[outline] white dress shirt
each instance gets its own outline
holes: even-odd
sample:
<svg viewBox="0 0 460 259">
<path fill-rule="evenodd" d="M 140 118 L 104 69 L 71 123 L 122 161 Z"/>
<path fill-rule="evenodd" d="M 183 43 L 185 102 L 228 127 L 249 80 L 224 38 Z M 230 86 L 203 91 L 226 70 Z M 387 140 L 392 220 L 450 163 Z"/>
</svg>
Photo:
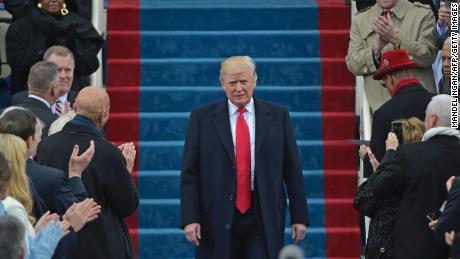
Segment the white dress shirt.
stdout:
<svg viewBox="0 0 460 259">
<path fill-rule="evenodd" d="M 251 154 L 251 190 L 254 190 L 254 179 L 255 157 L 255 111 L 253 97 L 250 101 L 245 107 L 246 111 L 244 113 L 244 117 L 249 129 L 250 138 Z M 235 157 L 236 155 L 236 125 L 239 114 L 237 105 L 236 106 L 228 100 L 229 113 L 232 136 L 234 147 Z"/>
<path fill-rule="evenodd" d="M 68 93 L 67 93 L 63 95 L 58 98 L 59 102 L 60 100 L 61 108 L 62 112 L 64 112 L 65 106 L 65 104 L 67 100 Z M 59 115 L 56 111 L 56 103 L 54 103 L 51 107 L 51 109 L 54 114 L 58 114 Z"/>
</svg>

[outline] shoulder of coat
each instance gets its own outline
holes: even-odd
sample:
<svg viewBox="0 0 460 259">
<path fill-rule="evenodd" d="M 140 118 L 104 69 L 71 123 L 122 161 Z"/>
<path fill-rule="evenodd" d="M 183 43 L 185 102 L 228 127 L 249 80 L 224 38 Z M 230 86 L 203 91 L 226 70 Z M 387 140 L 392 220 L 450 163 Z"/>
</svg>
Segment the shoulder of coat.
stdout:
<svg viewBox="0 0 460 259">
<path fill-rule="evenodd" d="M 427 9 L 431 11 L 431 6 L 429 5 L 423 4 L 419 2 L 415 1 L 412 3 L 413 6 L 422 8 Z"/>
</svg>

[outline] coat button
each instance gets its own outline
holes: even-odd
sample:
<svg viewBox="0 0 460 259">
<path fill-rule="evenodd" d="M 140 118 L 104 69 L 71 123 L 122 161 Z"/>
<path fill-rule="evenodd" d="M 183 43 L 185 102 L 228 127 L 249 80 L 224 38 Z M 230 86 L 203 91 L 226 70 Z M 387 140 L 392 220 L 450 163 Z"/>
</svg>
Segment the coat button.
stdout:
<svg viewBox="0 0 460 259">
<path fill-rule="evenodd" d="M 230 201 L 233 201 L 234 197 L 233 195 L 230 195 L 229 198 Z"/>
<path fill-rule="evenodd" d="M 226 230 L 230 230 L 231 228 L 231 224 L 226 224 L 225 227 Z"/>
</svg>

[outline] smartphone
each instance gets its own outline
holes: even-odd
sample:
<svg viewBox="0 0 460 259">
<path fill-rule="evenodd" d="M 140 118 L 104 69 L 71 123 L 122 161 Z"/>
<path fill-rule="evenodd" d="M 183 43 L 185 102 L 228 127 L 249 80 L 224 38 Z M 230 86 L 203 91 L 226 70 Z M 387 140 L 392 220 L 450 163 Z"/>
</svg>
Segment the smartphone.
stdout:
<svg viewBox="0 0 460 259">
<path fill-rule="evenodd" d="M 391 132 L 392 132 L 397 136 L 399 144 L 400 145 L 404 144 L 403 139 L 403 135 L 402 122 L 399 120 L 395 121 L 394 120 L 391 124 Z"/>
</svg>

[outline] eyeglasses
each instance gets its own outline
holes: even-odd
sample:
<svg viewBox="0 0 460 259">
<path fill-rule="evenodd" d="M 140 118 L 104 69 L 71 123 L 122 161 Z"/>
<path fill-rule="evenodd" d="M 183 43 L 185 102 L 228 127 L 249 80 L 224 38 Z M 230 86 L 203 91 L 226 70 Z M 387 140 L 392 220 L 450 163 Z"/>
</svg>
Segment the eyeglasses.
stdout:
<svg viewBox="0 0 460 259">
<path fill-rule="evenodd" d="M 387 80 L 389 76 L 388 75 L 384 75 L 382 79 L 380 81 L 381 86 L 384 88 L 388 87 L 386 85 L 386 80 Z"/>
</svg>

